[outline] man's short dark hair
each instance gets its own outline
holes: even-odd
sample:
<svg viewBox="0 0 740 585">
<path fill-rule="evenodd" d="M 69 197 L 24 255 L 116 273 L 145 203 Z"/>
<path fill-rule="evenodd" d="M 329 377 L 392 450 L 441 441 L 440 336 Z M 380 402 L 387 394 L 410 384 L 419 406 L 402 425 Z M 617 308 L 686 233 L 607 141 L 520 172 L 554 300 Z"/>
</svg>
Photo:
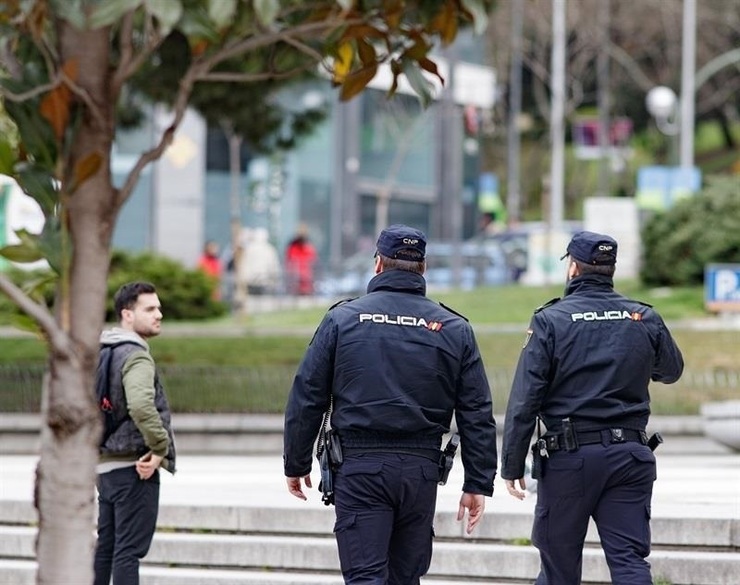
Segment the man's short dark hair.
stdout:
<svg viewBox="0 0 740 585">
<path fill-rule="evenodd" d="M 425 264 L 424 255 L 417 251 L 407 250 L 404 255 L 411 257 L 415 256 L 419 258 L 418 260 L 407 260 L 395 258 L 390 258 L 379 253 L 377 254 L 381 259 L 384 270 L 398 269 L 423 275 L 425 271 Z"/>
<path fill-rule="evenodd" d="M 126 309 L 129 310 L 135 306 L 139 296 L 142 294 L 152 294 L 156 293 L 156 288 L 152 283 L 138 281 L 127 283 L 121 286 L 115 294 L 114 299 L 114 308 L 116 317 L 120 320 L 122 316 L 122 310 Z"/>
<path fill-rule="evenodd" d="M 580 274 L 594 274 L 612 277 L 614 276 L 616 266 L 614 264 L 608 265 L 594 265 L 585 263 L 575 259 L 571 255 L 570 259 L 577 265 Z"/>
</svg>

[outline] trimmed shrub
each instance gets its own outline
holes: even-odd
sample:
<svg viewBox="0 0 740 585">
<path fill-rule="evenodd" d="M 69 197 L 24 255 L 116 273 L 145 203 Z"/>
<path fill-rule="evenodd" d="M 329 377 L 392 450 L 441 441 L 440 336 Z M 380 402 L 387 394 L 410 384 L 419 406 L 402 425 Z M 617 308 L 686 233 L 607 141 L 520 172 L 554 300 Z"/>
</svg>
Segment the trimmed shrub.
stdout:
<svg viewBox="0 0 740 585">
<path fill-rule="evenodd" d="M 694 285 L 703 283 L 705 265 L 712 263 L 740 263 L 740 194 L 738 190 L 739 182 L 737 176 L 715 176 L 709 178 L 707 187 L 695 196 L 682 200 L 669 210 L 652 216 L 642 229 L 642 237 L 644 254 L 641 272 L 641 278 L 645 284 L 656 286 L 681 285 Z"/>
<path fill-rule="evenodd" d="M 112 322 L 118 320 L 114 314 L 113 297 L 117 289 L 127 282 L 140 280 L 150 282 L 156 286 L 166 319 L 179 320 L 195 320 L 213 318 L 227 313 L 227 304 L 212 299 L 212 293 L 214 285 L 212 279 L 199 270 L 188 269 L 178 262 L 162 256 L 158 256 L 148 252 L 137 254 L 116 251 L 112 254 L 108 280 L 108 295 L 106 307 L 106 320 Z"/>
<path fill-rule="evenodd" d="M 187 269 L 177 261 L 149 253 L 134 254 L 116 250 L 112 255 L 108 279 L 108 289 L 106 303 L 106 321 L 111 322 L 118 321 L 114 314 L 113 297 L 117 289 L 124 283 L 137 280 L 148 281 L 155 285 L 163 305 L 163 312 L 167 320 L 197 320 L 214 318 L 226 314 L 228 309 L 226 304 L 212 299 L 212 292 L 215 285 L 212 279 L 199 270 Z M 35 289 L 34 298 L 40 302 L 45 302 L 50 308 L 53 303 L 56 279 L 51 271 L 24 271 L 12 267 L 7 273 L 14 283 L 24 289 L 33 283 L 42 283 Z M 28 318 L 4 295 L 0 293 L 0 323 L 35 329 Z"/>
</svg>

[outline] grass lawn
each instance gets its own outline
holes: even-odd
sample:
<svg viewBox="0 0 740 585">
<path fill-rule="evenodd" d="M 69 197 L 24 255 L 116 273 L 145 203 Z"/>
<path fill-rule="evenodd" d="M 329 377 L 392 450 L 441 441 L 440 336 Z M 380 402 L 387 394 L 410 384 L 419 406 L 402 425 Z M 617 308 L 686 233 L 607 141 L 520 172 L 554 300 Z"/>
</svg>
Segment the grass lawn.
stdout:
<svg viewBox="0 0 740 585">
<path fill-rule="evenodd" d="M 232 333 L 227 336 L 195 336 L 177 333 L 184 326 L 175 323 L 165 324 L 167 334 L 151 341 L 152 352 L 161 367 L 173 408 L 180 411 L 257 412 L 281 412 L 295 370 L 325 309 L 319 308 L 256 315 L 222 320 L 218 324 Z M 497 413 L 504 409 L 512 376 L 532 311 L 536 307 L 561 293 L 562 287 L 529 288 L 525 287 L 502 287 L 465 292 L 429 295 L 466 315 L 473 325 L 492 384 Z M 737 378 L 740 368 L 740 331 L 715 331 L 693 330 L 676 326 L 673 333 L 684 354 L 687 374 L 677 385 L 652 384 L 653 411 L 660 414 L 696 414 L 703 401 L 736 398 L 738 389 Z M 45 361 L 45 347 L 39 340 L 31 338 L 0 339 L 0 371 L 4 368 L 11 379 L 0 380 L 0 410 L 34 409 L 38 401 L 38 375 Z M 653 304 L 668 322 L 704 316 L 701 288 L 646 290 L 628 284 L 617 287 L 630 297 Z M 216 323 L 202 325 L 212 331 Z M 199 325 L 186 324 L 190 332 Z M 24 372 L 36 368 L 30 377 Z"/>
</svg>

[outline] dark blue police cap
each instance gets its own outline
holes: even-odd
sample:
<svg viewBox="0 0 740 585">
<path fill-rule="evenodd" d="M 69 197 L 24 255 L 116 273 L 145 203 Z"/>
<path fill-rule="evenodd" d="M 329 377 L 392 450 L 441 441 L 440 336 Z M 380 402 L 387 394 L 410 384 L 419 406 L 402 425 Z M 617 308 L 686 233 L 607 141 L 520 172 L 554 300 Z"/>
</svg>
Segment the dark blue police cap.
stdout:
<svg viewBox="0 0 740 585">
<path fill-rule="evenodd" d="M 402 224 L 394 224 L 381 231 L 377 243 L 377 251 L 383 256 L 396 259 L 420 261 L 424 259 L 426 247 L 426 236 L 422 231 Z M 421 255 L 409 255 L 408 251 L 414 251 Z"/>
<path fill-rule="evenodd" d="M 595 265 L 615 265 L 617 253 L 617 242 L 609 236 L 588 231 L 580 231 L 574 235 L 568 245 L 566 254 L 562 257 L 569 255 L 573 258 L 586 264 Z"/>
</svg>

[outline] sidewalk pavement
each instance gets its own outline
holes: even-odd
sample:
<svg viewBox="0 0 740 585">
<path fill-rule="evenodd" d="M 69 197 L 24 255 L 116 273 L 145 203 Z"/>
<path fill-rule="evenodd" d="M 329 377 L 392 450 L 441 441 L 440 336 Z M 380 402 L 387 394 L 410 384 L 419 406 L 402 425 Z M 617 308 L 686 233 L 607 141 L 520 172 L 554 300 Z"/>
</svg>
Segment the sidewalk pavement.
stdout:
<svg viewBox="0 0 740 585">
<path fill-rule="evenodd" d="M 178 458 L 178 471 L 175 476 L 162 472 L 161 505 L 230 506 L 276 509 L 324 508 L 318 490 L 318 472 L 315 465 L 312 477 L 314 487 L 308 491 L 309 499 L 307 503 L 288 494 L 280 455 L 227 456 L 223 455 L 184 455 Z M 652 508 L 653 518 L 709 518 L 740 519 L 740 453 L 735 453 L 703 437 L 671 437 L 666 440 L 674 443 L 672 448 L 660 447 L 656 452 L 658 463 L 658 478 L 655 484 Z M 0 500 L 31 501 L 37 456 L 29 455 L 1 455 L 0 460 Z M 496 478 L 494 498 L 487 501 L 487 514 L 495 518 L 496 513 L 527 513 L 533 511 L 536 497 L 532 494 L 520 502 L 507 494 L 502 478 Z M 457 458 L 447 485 L 439 488 L 437 511 L 457 511 L 463 476 L 462 463 Z"/>
</svg>

